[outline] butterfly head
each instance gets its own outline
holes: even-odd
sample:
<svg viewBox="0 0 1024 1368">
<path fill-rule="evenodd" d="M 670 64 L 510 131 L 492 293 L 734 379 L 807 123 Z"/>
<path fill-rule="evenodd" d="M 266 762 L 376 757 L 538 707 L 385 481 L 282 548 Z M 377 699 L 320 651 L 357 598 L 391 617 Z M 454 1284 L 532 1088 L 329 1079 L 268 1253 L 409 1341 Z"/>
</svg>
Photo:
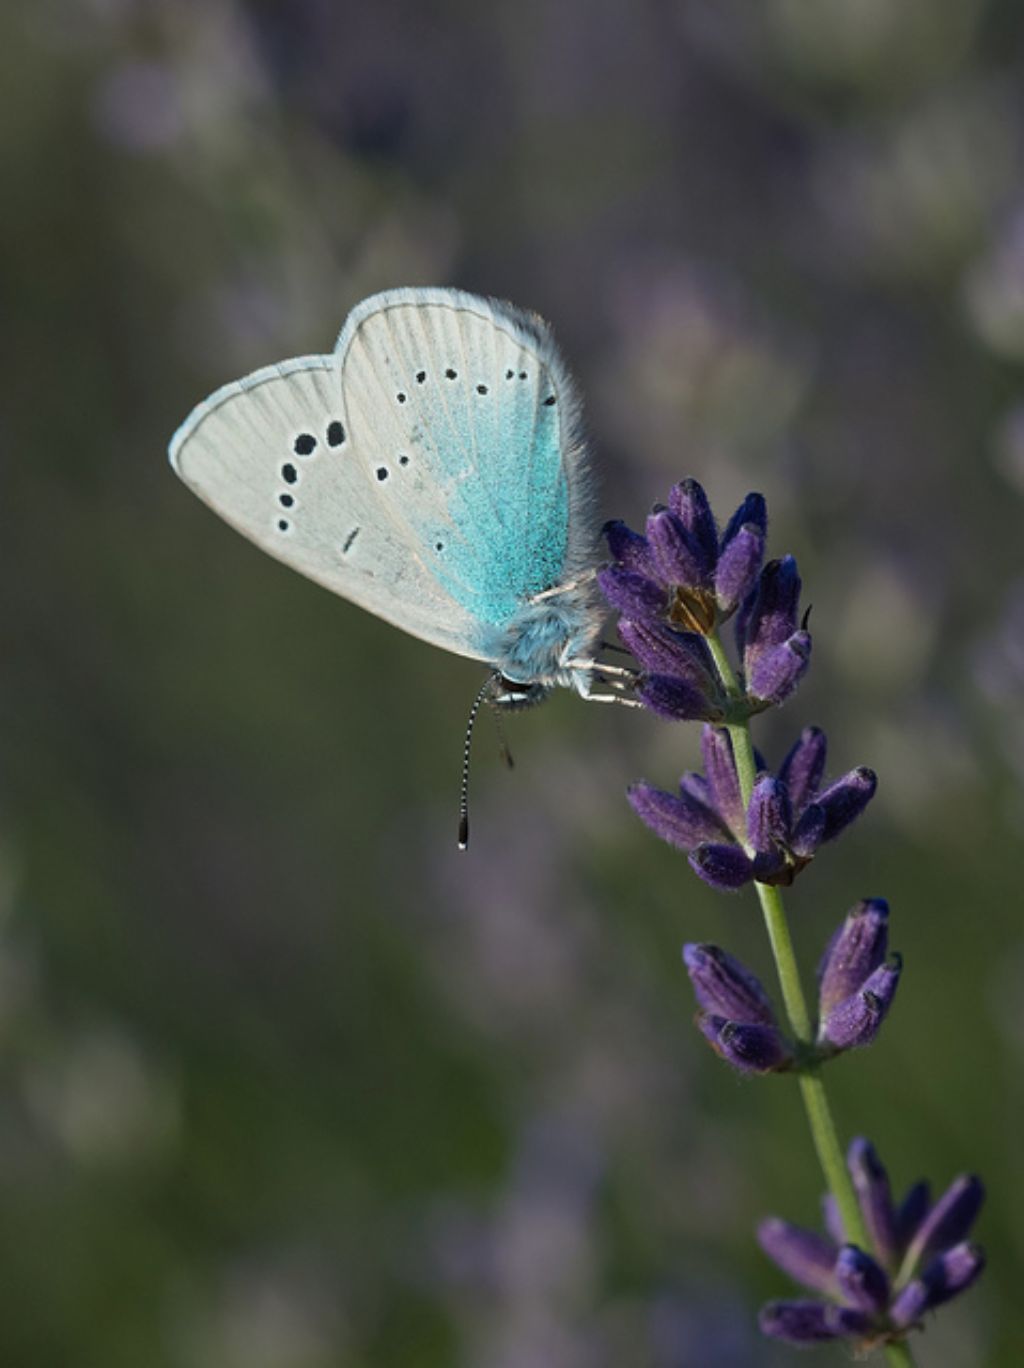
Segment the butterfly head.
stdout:
<svg viewBox="0 0 1024 1368">
<path fill-rule="evenodd" d="M 489 702 L 504 709 L 519 710 L 533 706 L 542 702 L 548 697 L 552 690 L 552 684 L 536 681 L 528 683 L 519 682 L 508 678 L 500 672 L 496 672 L 491 678 L 491 689 L 489 695 Z"/>
</svg>

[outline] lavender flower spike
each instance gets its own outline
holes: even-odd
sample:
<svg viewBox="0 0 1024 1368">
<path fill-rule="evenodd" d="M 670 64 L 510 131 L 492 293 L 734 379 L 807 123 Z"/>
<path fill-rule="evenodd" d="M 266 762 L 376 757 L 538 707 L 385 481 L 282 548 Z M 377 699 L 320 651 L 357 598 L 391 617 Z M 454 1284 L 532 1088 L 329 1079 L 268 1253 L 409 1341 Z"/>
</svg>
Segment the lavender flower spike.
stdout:
<svg viewBox="0 0 1024 1368">
<path fill-rule="evenodd" d="M 686 944 L 682 956 L 699 1004 L 697 1025 L 716 1052 L 743 1073 L 764 1073 L 788 1068 L 793 1060 L 793 1052 L 778 1029 L 770 1000 L 758 979 L 737 960 L 719 947 L 708 944 Z"/>
<path fill-rule="evenodd" d="M 867 979 L 859 991 L 838 1005 L 822 1020 L 819 1030 L 819 1043 L 834 1052 L 863 1047 L 873 1042 L 890 1008 L 901 975 L 902 963 L 900 956 L 894 954 Z"/>
<path fill-rule="evenodd" d="M 767 526 L 767 513 L 764 497 L 753 493 L 748 495 L 731 519 L 722 538 L 714 579 L 714 585 L 720 617 L 724 619 L 732 615 L 752 590 L 763 563 Z"/>
<path fill-rule="evenodd" d="M 926 1211 L 927 1187 L 916 1183 L 898 1209 L 893 1202 L 886 1171 L 870 1141 L 858 1139 L 849 1147 L 848 1164 L 873 1247 L 871 1252 L 808 1232 L 775 1218 L 762 1222 L 757 1235 L 764 1250 L 785 1273 L 812 1290 L 829 1298 L 827 1303 L 806 1300 L 768 1303 L 761 1311 L 760 1328 L 768 1336 L 799 1344 L 841 1338 L 852 1342 L 855 1352 L 868 1350 L 881 1342 L 899 1340 L 918 1325 L 924 1314 L 969 1288 L 984 1268 L 984 1252 L 964 1239 L 983 1199 L 978 1179 L 959 1178 L 930 1212 Z M 915 1265 L 927 1259 L 923 1272 L 915 1277 Z"/>
<path fill-rule="evenodd" d="M 890 1282 L 885 1272 L 873 1258 L 854 1245 L 848 1244 L 842 1248 L 836 1261 L 835 1276 L 840 1296 L 857 1309 L 872 1315 L 878 1315 L 884 1311 L 890 1299 Z"/>
<path fill-rule="evenodd" d="M 985 1263 L 984 1251 L 976 1244 L 963 1242 L 937 1257 L 925 1270 L 922 1276 L 909 1283 L 894 1303 L 891 1310 L 891 1320 L 898 1328 L 909 1328 L 919 1323 L 924 1314 L 968 1289 L 984 1269 Z"/>
<path fill-rule="evenodd" d="M 720 721 L 725 716 L 725 700 L 705 638 L 694 633 L 679 631 L 660 623 L 622 617 L 618 625 L 620 637 L 646 672 L 636 689 L 637 696 L 653 711 L 672 720 Z"/>
<path fill-rule="evenodd" d="M 795 560 L 788 556 L 764 565 L 756 587 L 749 596 L 737 621 L 737 643 L 742 655 L 747 694 L 755 702 L 764 705 L 780 703 L 794 691 L 808 666 L 812 641 L 805 625 L 798 624 L 801 583 Z"/>
<path fill-rule="evenodd" d="M 716 1014 L 698 1013 L 697 1025 L 718 1054 L 740 1072 L 758 1074 L 783 1070 L 791 1065 L 794 1056 L 776 1027 L 759 1024 L 732 1021 Z"/>
<path fill-rule="evenodd" d="M 889 1270 L 895 1272 L 895 1266 L 900 1248 L 900 1240 L 897 1215 L 892 1199 L 890 1184 L 887 1172 L 870 1140 L 858 1136 L 850 1144 L 847 1155 L 847 1162 L 866 1227 L 875 1251 Z"/>
<path fill-rule="evenodd" d="M 819 989 L 819 1011 L 823 1019 L 838 1005 L 860 989 L 866 980 L 884 961 L 888 946 L 888 930 L 889 908 L 885 898 L 864 899 L 852 908 L 828 945 L 818 969 Z"/>
<path fill-rule="evenodd" d="M 867 1336 L 871 1329 L 871 1317 L 854 1309 L 810 1301 L 780 1301 L 767 1303 L 759 1313 L 759 1327 L 764 1335 L 798 1345 L 804 1345 L 840 1339 L 858 1340 Z"/>
<path fill-rule="evenodd" d="M 629 800 L 643 821 L 661 838 L 689 852 L 690 864 L 703 880 L 721 891 L 732 891 L 753 880 L 770 884 L 788 884 L 810 862 L 821 843 L 838 835 L 867 804 L 874 792 L 875 780 L 871 770 L 854 770 L 818 795 L 816 788 L 824 761 L 825 741 L 821 732 L 804 733 L 787 757 L 777 778 L 763 773 L 755 786 L 748 813 L 744 815 L 731 740 L 726 730 L 706 725 L 702 741 L 706 775 L 687 773 L 680 782 L 681 798 L 638 784 L 629 791 Z M 886 1006 L 887 984 L 878 984 L 872 989 Z M 790 774 L 800 802 L 795 803 L 784 775 Z"/>
<path fill-rule="evenodd" d="M 715 945 L 690 943 L 683 946 L 683 959 L 699 1005 L 703 1011 L 717 1013 L 735 1020 L 775 1025 L 775 1017 L 771 1003 L 760 981 L 733 956 Z"/>
<path fill-rule="evenodd" d="M 732 516 L 721 538 L 704 490 L 695 480 L 685 480 L 670 490 L 667 507 L 659 508 L 648 518 L 643 536 L 616 519 L 603 528 L 614 564 L 598 574 L 599 585 L 612 606 L 633 620 L 664 624 L 700 634 L 711 633 L 751 594 L 763 561 L 767 522 L 764 498 L 750 493 Z"/>
<path fill-rule="evenodd" d="M 827 1296 L 834 1296 L 837 1291 L 835 1267 L 838 1254 L 837 1244 L 831 1239 L 777 1218 L 767 1218 L 758 1225 L 757 1238 L 762 1248 L 775 1263 L 794 1280 Z"/>
<path fill-rule="evenodd" d="M 886 957 L 888 933 L 888 905 L 884 899 L 868 899 L 855 906 L 831 940 L 819 967 L 819 1017 L 818 1044 L 827 1054 L 871 1044 L 891 1006 L 901 974 L 902 962 L 898 955 Z"/>
<path fill-rule="evenodd" d="M 924 1217 L 909 1244 L 906 1255 L 908 1263 L 915 1268 L 934 1254 L 964 1239 L 971 1229 L 984 1200 L 984 1188 L 979 1178 L 972 1175 L 960 1175 Z"/>
</svg>

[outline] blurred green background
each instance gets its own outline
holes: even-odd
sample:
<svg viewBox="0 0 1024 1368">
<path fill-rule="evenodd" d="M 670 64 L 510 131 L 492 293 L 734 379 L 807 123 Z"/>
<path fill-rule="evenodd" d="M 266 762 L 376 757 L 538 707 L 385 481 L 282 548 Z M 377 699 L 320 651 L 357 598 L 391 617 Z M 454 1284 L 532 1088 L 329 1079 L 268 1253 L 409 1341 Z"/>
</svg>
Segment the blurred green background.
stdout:
<svg viewBox="0 0 1024 1368">
<path fill-rule="evenodd" d="M 715 939 L 771 978 L 754 897 L 716 898 L 628 812 L 623 787 L 639 775 L 668 786 L 695 755 L 693 731 L 563 697 L 509 725 L 518 768 L 505 773 L 486 728 L 478 738 L 471 851 L 453 849 L 463 721 L 482 672 L 381 625 L 258 553 L 205 510 L 167 470 L 166 440 L 212 387 L 287 354 L 328 349 L 349 307 L 376 289 L 431 282 L 505 296 L 550 318 L 585 393 L 605 512 L 636 523 L 676 478 L 697 475 L 724 516 L 750 487 L 768 496 L 774 552 L 798 555 L 816 630 L 813 675 L 757 738 L 774 762 L 805 721 L 829 728 L 833 771 L 868 762 L 881 777 L 871 814 L 804 876 L 788 901 L 807 973 L 846 908 L 863 895 L 887 895 L 905 980 L 878 1046 L 835 1063 L 828 1075 L 844 1136 L 870 1134 L 899 1186 L 976 1169 L 991 1191 L 978 1231 L 991 1260 L 981 1285 L 918 1338 L 924 1368 L 1024 1363 L 1021 1169 L 1024 940 L 1017 880 L 1024 832 L 1024 98 L 1024 11 L 1010 0 L 678 0 L 541 4 L 40 0 L 0 9 L 4 394 L 3 761 L 0 771 L 0 1361 L 15 1368 L 699 1368 L 792 1361 L 755 1334 L 758 1302 L 789 1290 L 752 1241 L 753 1224 L 769 1211 L 813 1224 L 821 1186 L 792 1081 L 738 1082 L 696 1035 L 680 943 Z"/>
</svg>

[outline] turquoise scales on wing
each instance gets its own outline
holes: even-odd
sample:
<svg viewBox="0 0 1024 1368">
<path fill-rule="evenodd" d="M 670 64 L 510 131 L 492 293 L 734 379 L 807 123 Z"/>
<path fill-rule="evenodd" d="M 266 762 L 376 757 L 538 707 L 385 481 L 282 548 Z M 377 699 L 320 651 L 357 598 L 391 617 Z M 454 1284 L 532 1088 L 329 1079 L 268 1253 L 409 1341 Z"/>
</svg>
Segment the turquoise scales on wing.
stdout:
<svg viewBox="0 0 1024 1368">
<path fill-rule="evenodd" d="M 412 465 L 430 468 L 433 495 L 440 494 L 444 519 L 430 520 L 440 509 L 437 500 L 403 500 L 399 515 L 416 529 L 417 539 L 431 557 L 430 570 L 447 592 L 471 614 L 482 630 L 509 625 L 530 598 L 564 579 L 569 537 L 570 498 L 563 460 L 562 412 L 551 370 L 513 333 L 466 312 L 453 338 L 449 317 L 419 311 L 411 328 L 407 311 L 399 304 L 378 316 L 380 332 L 387 335 L 386 354 L 377 348 L 372 373 L 355 347 L 349 364 L 373 398 L 374 413 L 366 412 L 365 423 L 381 425 L 381 406 L 389 408 L 388 416 L 409 438 Z"/>
<path fill-rule="evenodd" d="M 510 408 L 484 402 L 491 396 L 483 395 L 475 413 L 450 413 L 452 446 L 449 459 L 458 463 L 448 487 L 448 505 L 452 521 L 452 540 L 438 556 L 435 574 L 450 594 L 482 623 L 500 627 L 516 616 L 526 600 L 556 584 L 565 564 L 569 513 L 568 488 L 561 464 L 557 407 L 536 402 L 537 379 L 516 372 L 511 382 L 502 377 L 495 383 L 513 385 L 519 393 Z M 492 462 L 506 472 L 500 490 L 470 477 L 475 467 L 474 452 L 501 453 Z"/>
</svg>

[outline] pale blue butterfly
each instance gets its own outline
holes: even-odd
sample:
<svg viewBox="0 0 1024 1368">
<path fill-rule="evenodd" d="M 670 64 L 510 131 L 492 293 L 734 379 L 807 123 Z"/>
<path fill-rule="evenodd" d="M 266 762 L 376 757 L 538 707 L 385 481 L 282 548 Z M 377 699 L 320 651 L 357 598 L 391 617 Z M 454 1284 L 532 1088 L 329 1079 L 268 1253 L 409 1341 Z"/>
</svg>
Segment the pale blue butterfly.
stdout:
<svg viewBox="0 0 1024 1368">
<path fill-rule="evenodd" d="M 448 288 L 395 289 L 366 299 L 349 314 L 332 354 L 300 357 L 255 372 L 218 390 L 195 409 L 171 440 L 169 460 L 180 477 L 225 520 L 266 551 L 332 590 L 413 635 L 493 667 L 482 697 L 509 706 L 538 700 L 559 684 L 594 699 L 621 699 L 621 694 L 593 694 L 592 684 L 629 673 L 595 663 L 604 612 L 595 584 L 596 530 L 575 389 L 545 322 L 510 305 Z"/>
</svg>

